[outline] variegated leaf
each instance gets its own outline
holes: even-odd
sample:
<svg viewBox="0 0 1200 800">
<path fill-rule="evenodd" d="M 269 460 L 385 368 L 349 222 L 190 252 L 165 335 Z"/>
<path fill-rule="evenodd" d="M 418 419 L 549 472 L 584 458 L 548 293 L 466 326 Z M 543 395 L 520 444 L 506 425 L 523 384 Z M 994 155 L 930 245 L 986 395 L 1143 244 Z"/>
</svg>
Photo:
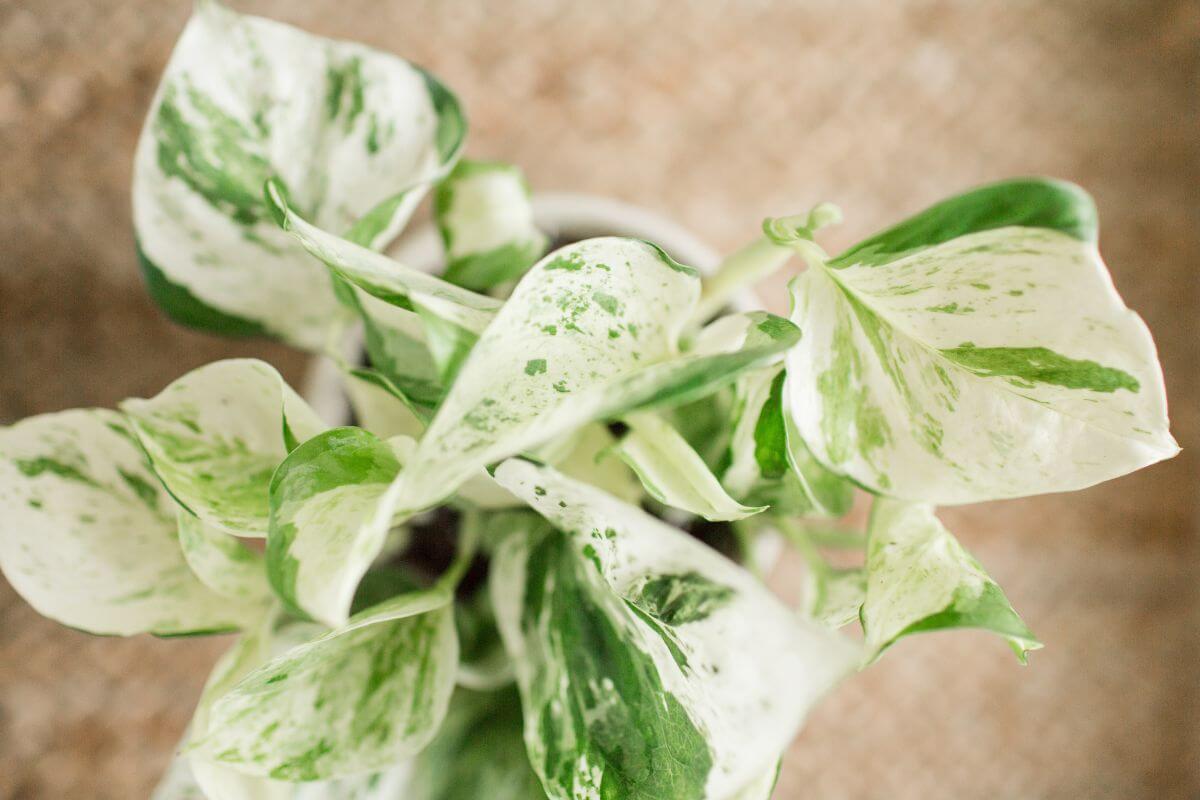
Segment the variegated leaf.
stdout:
<svg viewBox="0 0 1200 800">
<path fill-rule="evenodd" d="M 728 465 L 721 479 L 732 495 L 745 501 L 768 504 L 774 514 L 800 515 L 841 516 L 848 512 L 853 500 L 853 485 L 820 465 L 813 457 L 791 424 L 782 401 L 786 374 L 781 365 L 773 365 L 744 373 L 736 382 Z"/>
<path fill-rule="evenodd" d="M 0 431 L 0 566 L 13 588 L 44 616 L 90 633 L 126 635 L 148 632 L 164 636 L 233 630 L 249 622 L 256 610 L 247 602 L 226 598 L 208 588 L 189 570 L 176 535 L 175 504 L 155 477 L 124 418 L 114 411 L 94 409 L 69 411 L 32 417 Z"/>
<path fill-rule="evenodd" d="M 287 651 L 255 669 L 213 700 L 205 716 L 205 733 L 190 744 L 189 751 L 196 758 L 254 776 L 290 781 L 318 781 L 386 769 L 419 752 L 434 736 L 442 720 L 454 686 L 458 649 L 454 628 L 451 590 L 437 589 L 401 595 L 356 615 L 345 625 Z"/>
<path fill-rule="evenodd" d="M 485 291 L 520 278 L 545 252 L 547 238 L 534 224 L 528 187 L 520 170 L 511 165 L 499 162 L 461 161 L 452 173 L 438 185 L 435 196 L 435 210 L 447 257 L 444 279 L 461 286 L 479 291 Z"/>
<path fill-rule="evenodd" d="M 679 433 L 654 412 L 641 412 L 624 417 L 631 430 L 615 446 L 615 451 L 635 472 L 650 495 L 666 505 L 686 511 L 712 521 L 726 521 L 742 519 L 764 510 L 765 506 L 751 507 L 742 505 L 729 496 L 703 460 Z"/>
<path fill-rule="evenodd" d="M 296 448 L 279 467 L 270 483 L 270 530 L 267 543 L 268 574 L 277 594 L 293 607 L 332 627 L 346 622 L 357 585 L 382 548 L 392 524 L 390 509 L 380 502 L 403 465 L 395 447 L 363 429 L 348 427 L 331 429 Z"/>
<path fill-rule="evenodd" d="M 325 781 L 293 782 L 251 775 L 194 753 L 179 756 L 172 768 L 180 792 L 200 791 L 195 797 L 210 800 L 391 800 L 400 795 L 408 779 L 408 763 L 404 762 L 385 770 Z M 289 622 L 279 614 L 268 614 L 257 628 L 250 630 L 219 660 L 206 684 L 192 722 L 189 739 L 201 740 L 209 730 L 209 711 L 212 705 L 254 670 L 292 649 L 320 636 L 326 631 L 314 624 Z M 191 800 L 193 794 L 167 794 L 154 800 Z"/>
<path fill-rule="evenodd" d="M 263 556 L 234 537 L 205 523 L 185 509 L 177 508 L 179 544 L 189 567 L 199 580 L 218 594 L 265 607 L 272 597 Z"/>
<path fill-rule="evenodd" d="M 929 507 L 879 497 L 872 508 L 866 562 L 867 588 L 861 615 L 869 659 L 877 658 L 881 652 L 903 636 L 921 632 L 955 628 L 983 628 L 1005 637 L 1023 663 L 1026 652 L 1042 646 L 1015 612 L 999 587 L 943 526 Z"/>
<path fill-rule="evenodd" d="M 607 238 L 585 241 L 559 250 L 537 264 L 525 276 L 476 345 L 418 447 L 413 470 L 405 472 L 399 505 L 412 511 L 438 502 L 483 466 L 567 432 L 595 418 L 601 397 L 588 393 L 644 366 L 663 361 L 675 354 L 675 342 L 700 288 L 695 271 L 675 263 L 655 247 L 635 240 Z"/>
<path fill-rule="evenodd" d="M 690 312 L 698 288 L 694 271 L 673 262 L 654 246 L 630 239 L 605 238 L 588 240 L 556 251 L 529 271 L 493 323 L 478 342 L 418 447 L 414 469 L 403 476 L 397 502 L 400 509 L 415 510 L 437 502 L 475 470 L 508 456 L 525 451 L 593 420 L 612 418 L 634 409 L 663 407 L 696 399 L 733 380 L 739 372 L 778 357 L 800 336 L 798 330 L 785 320 L 761 312 L 722 319 L 702 331 L 692 350 L 679 356 L 674 343 Z"/>
<path fill-rule="evenodd" d="M 268 363 L 250 359 L 232 359 L 205 365 L 179 378 L 152 399 L 127 399 L 121 405 L 160 479 L 179 503 L 209 526 L 237 536 L 265 537 L 268 523 L 268 489 L 272 474 L 290 450 L 327 427 Z"/>
<path fill-rule="evenodd" d="M 859 650 L 853 643 L 793 615 L 750 574 L 682 532 L 591 487 L 514 458 L 497 467 L 496 479 L 560 529 L 539 535 L 509 537 L 501 546 L 492 564 L 491 590 L 504 641 L 515 663 L 524 706 L 526 747 L 549 795 L 556 800 L 608 796 L 633 800 L 669 797 L 726 799 L 771 769 L 815 701 L 853 666 Z"/>
<path fill-rule="evenodd" d="M 805 614 L 817 621 L 832 628 L 839 628 L 858 620 L 866 592 L 866 578 L 863 568 L 849 568 L 841 569 L 827 567 L 810 569 L 808 574 L 803 609 Z"/>
<path fill-rule="evenodd" d="M 352 284 L 372 296 L 397 307 L 411 310 L 417 304 L 468 332 L 478 335 L 486 327 L 502 304 L 499 300 L 463 288 L 396 261 L 347 239 L 334 235 L 307 221 L 292 209 L 291 199 L 285 196 L 279 183 L 268 182 L 265 194 L 278 225 L 292 236 L 298 244 L 330 269 L 334 275 Z"/>
<path fill-rule="evenodd" d="M 235 13 L 209 0 L 200 3 L 177 44 L 152 105 L 136 151 L 133 182 L 134 222 L 142 264 L 152 295 L 171 316 L 186 324 L 232 334 L 272 334 L 312 350 L 324 346 L 330 324 L 346 319 L 325 271 L 274 225 L 261 191 L 265 180 L 274 179 L 286 186 L 292 201 L 319 224 L 376 248 L 387 243 L 405 222 L 429 184 L 441 176 L 456 160 L 466 126 L 455 98 L 431 76 L 400 58 L 355 44 L 322 39 L 278 23 Z"/>
<path fill-rule="evenodd" d="M 346 373 L 344 384 L 351 403 L 356 424 L 383 439 L 399 436 L 418 438 L 425 427 L 422 416 L 428 412 L 401 391 L 385 376 L 376 370 L 368 369 L 355 369 Z"/>
<path fill-rule="evenodd" d="M 1152 341 L 1144 324 L 1118 297 L 1096 247 L 1095 210 L 1089 196 L 1070 184 L 1034 179 L 994 184 L 945 201 L 825 263 L 817 263 L 793 284 L 793 318 L 806 334 L 788 358 L 790 407 L 799 432 L 821 461 L 877 492 L 923 502 L 950 504 L 1079 489 L 1171 456 L 1178 450 L 1169 433 L 1162 377 Z"/>
</svg>

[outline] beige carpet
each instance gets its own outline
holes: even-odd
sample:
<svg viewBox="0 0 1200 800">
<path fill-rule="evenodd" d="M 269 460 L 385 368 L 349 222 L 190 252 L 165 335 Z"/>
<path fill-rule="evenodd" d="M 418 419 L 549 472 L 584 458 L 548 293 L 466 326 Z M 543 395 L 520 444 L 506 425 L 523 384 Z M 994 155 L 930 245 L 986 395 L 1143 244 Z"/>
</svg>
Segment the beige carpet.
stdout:
<svg viewBox="0 0 1200 800">
<path fill-rule="evenodd" d="M 390 49 L 430 67 L 460 93 L 472 118 L 470 153 L 524 164 L 535 187 L 607 193 L 673 215 L 725 249 L 754 237 L 760 217 L 803 210 L 821 199 L 841 204 L 847 222 L 826 237 L 833 248 L 970 184 L 1016 174 L 1045 173 L 1077 180 L 1095 193 L 1103 222 L 1102 247 L 1120 290 L 1155 330 L 1166 369 L 1177 436 L 1186 449 L 1200 447 L 1197 307 L 1200 302 L 1200 4 L 1193 1 L 826 0 L 490 2 L 479 0 L 247 0 L 233 5 Z M 1198 458 L 1187 452 L 1174 461 L 1087 492 L 947 511 L 944 518 L 998 579 L 1046 647 L 1020 669 L 1001 643 L 976 634 L 941 635 L 907 641 L 823 703 L 788 756 L 776 799 L 1197 798 L 1200 794 L 1200 570 L 1195 534 Z M 235 353 L 269 358 L 298 381 L 304 361 L 276 345 L 213 340 L 169 325 L 147 303 L 133 257 L 127 205 L 133 143 L 159 72 L 191 5 L 181 0 L 0 0 L 0 424 L 34 413 L 152 393 L 190 366 Z M 137 798 L 146 796 L 169 755 L 221 640 L 93 639 L 41 620 L 0 581 L 0 798 Z M 793 597 L 797 566 L 787 561 L 775 581 Z M 773 308 L 783 307 L 779 280 L 763 290 Z"/>
</svg>

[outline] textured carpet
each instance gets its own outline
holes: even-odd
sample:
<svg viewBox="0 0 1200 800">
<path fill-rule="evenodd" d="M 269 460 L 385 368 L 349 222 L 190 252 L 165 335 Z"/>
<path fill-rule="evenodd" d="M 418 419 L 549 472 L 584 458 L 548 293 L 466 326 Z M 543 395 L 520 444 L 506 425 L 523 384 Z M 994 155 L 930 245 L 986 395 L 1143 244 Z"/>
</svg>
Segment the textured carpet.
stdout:
<svg viewBox="0 0 1200 800">
<path fill-rule="evenodd" d="M 536 188 L 606 193 L 672 215 L 726 250 L 754 236 L 761 216 L 802 211 L 821 199 L 841 204 L 847 221 L 825 238 L 834 249 L 960 188 L 1014 174 L 1044 173 L 1076 180 L 1095 194 L 1103 223 L 1101 246 L 1122 293 L 1154 329 L 1164 363 L 1181 458 L 1089 491 L 945 511 L 944 519 L 991 572 L 1047 647 L 1020 669 L 1001 642 L 971 633 L 909 639 L 822 704 L 787 757 L 776 799 L 1194 798 L 1200 795 L 1200 569 L 1195 534 L 1200 402 L 1197 360 L 1200 245 L 1200 3 L 1121 0 L 928 2 L 810 0 L 535 2 L 328 0 L 247 2 L 232 5 L 398 52 L 431 68 L 459 93 L 472 118 L 469 153 L 521 163 Z M 131 154 L 145 108 L 190 4 L 182 0 L 0 0 L 0 424 L 30 414 L 152 393 L 189 367 L 232 354 L 266 357 L 297 382 L 304 359 L 274 344 L 218 341 L 171 326 L 152 309 L 141 288 L 129 232 L 128 191 Z M 0 580 L 0 798 L 139 798 L 148 793 L 184 726 L 204 676 L 225 640 L 94 639 L 41 620 Z M 774 576 L 781 593 L 794 597 L 798 566 L 789 559 Z M 762 289 L 772 308 L 783 308 L 781 279 Z"/>
</svg>

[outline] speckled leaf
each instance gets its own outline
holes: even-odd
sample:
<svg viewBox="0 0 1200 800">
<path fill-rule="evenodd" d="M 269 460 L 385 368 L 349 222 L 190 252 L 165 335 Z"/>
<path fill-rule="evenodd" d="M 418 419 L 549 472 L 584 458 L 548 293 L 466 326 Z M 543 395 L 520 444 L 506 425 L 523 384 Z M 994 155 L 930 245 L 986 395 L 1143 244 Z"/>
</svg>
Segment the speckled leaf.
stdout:
<svg viewBox="0 0 1200 800">
<path fill-rule="evenodd" d="M 528 187 L 520 170 L 512 165 L 498 162 L 461 161 L 449 177 L 438 185 L 435 197 L 435 213 L 447 255 L 445 279 L 463 287 L 484 291 L 520 278 L 545 252 L 548 238 L 534 225 Z"/>
<path fill-rule="evenodd" d="M 617 379 L 675 355 L 675 341 L 700 288 L 695 271 L 676 264 L 655 247 L 636 240 L 605 238 L 576 243 L 546 257 L 528 272 L 477 343 L 419 445 L 413 470 L 405 473 L 400 505 L 413 510 L 437 503 L 481 467 L 565 433 L 597 417 L 606 393 L 591 390 L 612 386 Z"/>
<path fill-rule="evenodd" d="M 105 410 L 77 410 L 32 417 L 0 431 L 0 567 L 14 589 L 44 616 L 90 633 L 124 635 L 148 632 L 167 636 L 232 630 L 248 622 L 254 613 L 247 603 L 230 600 L 209 589 L 190 572 L 176 535 L 175 505 L 150 470 L 133 434 L 120 414 Z"/>
<path fill-rule="evenodd" d="M 292 448 L 327 428 L 313 411 L 282 379 L 273 367 L 255 359 L 230 359 L 203 366 L 179 378 L 152 399 L 128 399 L 121 404 L 162 482 L 181 505 L 212 527 L 237 536 L 258 537 L 266 536 L 268 519 L 268 488 L 272 473 Z"/>
<path fill-rule="evenodd" d="M 616 797 L 631 800 L 670 797 L 727 798 L 773 767 L 812 704 L 854 665 L 859 648 L 831 632 L 794 616 L 749 573 L 678 530 L 591 487 L 525 461 L 510 458 L 496 469 L 497 481 L 522 498 L 560 530 L 506 539 L 492 563 L 491 591 L 503 638 L 515 665 L 524 707 L 525 739 L 531 760 L 551 798 Z"/>
<path fill-rule="evenodd" d="M 430 590 L 400 596 L 353 616 L 346 625 L 288 651 L 256 669 L 214 700 L 208 711 L 206 733 L 188 748 L 195 756 L 252 775 L 291 781 L 322 780 L 387 768 L 420 751 L 432 739 L 444 715 L 454 684 L 458 647 L 454 629 L 451 591 Z"/>
<path fill-rule="evenodd" d="M 522 720 L 520 700 L 515 690 L 511 687 L 496 692 L 457 691 L 452 699 L 448 713 L 437 736 L 413 762 L 411 782 L 402 797 L 407 800 L 545 800 L 546 795 L 530 765 L 522 740 Z"/>
<path fill-rule="evenodd" d="M 686 511 L 712 521 L 726 521 L 742 519 L 764 510 L 765 506 L 751 507 L 742 505 L 729 496 L 703 460 L 679 433 L 654 412 L 640 412 L 624 417 L 631 430 L 615 446 L 615 451 L 635 472 L 650 495 L 666 505 Z"/>
<path fill-rule="evenodd" d="M 262 554 L 249 547 L 235 537 L 208 525 L 186 510 L 177 507 L 179 544 L 189 567 L 199 580 L 214 591 L 226 597 L 265 607 L 271 598 L 271 590 Z"/>
<path fill-rule="evenodd" d="M 1172 456 L 1178 450 L 1168 431 L 1162 378 L 1152 340 L 1142 321 L 1122 303 L 1100 258 L 1095 239 L 1095 209 L 1086 194 L 1070 184 L 1027 179 L 989 186 L 944 202 L 824 264 L 817 263 L 793 284 L 793 318 L 806 334 L 788 356 L 790 406 L 798 429 L 819 460 L 877 492 L 917 501 L 948 504 L 1079 489 Z"/>
<path fill-rule="evenodd" d="M 1027 651 L 1042 647 L 1013 609 L 997 584 L 989 578 L 981 566 L 941 524 L 930 507 L 878 497 L 872 509 L 866 562 L 867 588 L 861 616 L 866 637 L 867 659 L 873 659 L 898 639 L 914 633 L 952 628 L 982 628 L 1005 637 L 1023 663 Z"/>
<path fill-rule="evenodd" d="M 745 372 L 736 382 L 728 463 L 721 479 L 732 495 L 745 501 L 768 504 L 774 514 L 828 516 L 841 516 L 849 511 L 853 498 L 853 486 L 848 481 L 824 468 L 815 460 L 791 425 L 782 402 L 786 374 L 781 364 Z"/>
<path fill-rule="evenodd" d="M 324 346 L 329 325 L 344 320 L 347 313 L 338 303 L 326 272 L 275 226 L 261 194 L 264 181 L 273 177 L 287 187 L 291 200 L 320 225 L 375 247 L 386 245 L 408 218 L 429 183 L 443 175 L 456 159 L 466 125 L 454 97 L 429 75 L 400 58 L 355 44 L 322 39 L 270 20 L 236 14 L 214 2 L 201 2 L 176 46 L 150 110 L 136 151 L 133 184 L 134 222 L 143 269 L 153 295 L 170 315 L 186 324 L 232 334 L 271 334 L 312 350 Z"/>
<path fill-rule="evenodd" d="M 724 319 L 702 331 L 692 351 L 678 355 L 675 342 L 690 313 L 699 287 L 694 270 L 676 264 L 655 247 L 633 239 L 603 238 L 577 243 L 550 255 L 528 272 L 495 320 L 476 345 L 417 450 L 416 468 L 404 476 L 399 506 L 414 510 L 433 504 L 479 467 L 527 450 L 593 420 L 612 418 L 634 409 L 662 407 L 695 399 L 734 379 L 739 372 L 777 357 L 799 337 L 798 329 L 785 320 L 761 312 Z"/>
<path fill-rule="evenodd" d="M 201 753 L 188 753 L 177 758 L 186 770 L 186 779 L 208 800 L 393 800 L 400 795 L 408 779 L 408 764 L 404 762 L 379 772 L 365 773 L 339 779 L 298 783 L 251 775 L 223 764 L 206 759 Z M 190 740 L 200 740 L 208 733 L 210 723 L 209 712 L 212 705 L 254 670 L 291 649 L 317 638 L 326 632 L 318 625 L 290 622 L 280 614 L 266 615 L 258 628 L 249 631 L 219 660 L 208 680 L 191 724 Z M 168 796 L 158 800 L 183 800 L 191 796 L 186 794 L 180 797 Z"/>
<path fill-rule="evenodd" d="M 394 446 L 363 429 L 349 427 L 332 429 L 307 441 L 291 453 L 275 473 L 270 485 L 270 531 L 267 544 L 268 574 L 277 594 L 292 606 L 333 627 L 347 620 L 357 584 L 382 548 L 392 523 L 391 512 L 380 502 L 403 465 Z"/>
</svg>

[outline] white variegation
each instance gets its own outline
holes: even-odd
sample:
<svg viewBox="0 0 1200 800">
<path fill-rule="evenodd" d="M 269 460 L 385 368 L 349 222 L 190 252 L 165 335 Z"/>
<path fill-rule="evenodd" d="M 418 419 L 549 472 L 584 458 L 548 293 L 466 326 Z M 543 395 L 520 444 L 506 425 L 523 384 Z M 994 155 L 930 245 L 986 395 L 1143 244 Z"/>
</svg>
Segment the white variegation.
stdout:
<svg viewBox="0 0 1200 800">
<path fill-rule="evenodd" d="M 821 461 L 879 493 L 935 504 L 954 504 L 1084 488 L 1173 455 L 1178 450 L 1167 429 L 1165 394 L 1154 345 L 1144 324 L 1119 298 L 1094 243 L 1045 228 L 1005 227 L 966 234 L 881 264 L 816 264 L 793 283 L 793 319 L 805 333 L 788 355 L 790 408 L 800 434 Z"/>
<path fill-rule="evenodd" d="M 344 383 L 358 425 L 382 439 L 402 436 L 418 438 L 425 427 L 411 407 L 377 384 L 358 375 L 347 373 Z"/>
<path fill-rule="evenodd" d="M 450 175 L 438 185 L 436 192 L 437 223 L 442 235 L 447 261 L 445 278 L 456 284 L 483 291 L 519 278 L 545 251 L 548 238 L 535 226 L 528 187 L 520 170 L 513 165 L 497 162 L 462 161 Z"/>
<path fill-rule="evenodd" d="M 624 419 L 630 430 L 615 447 L 615 451 L 634 470 L 648 493 L 662 503 L 691 513 L 712 521 L 728 521 L 742 519 L 765 510 L 765 506 L 751 507 L 742 505 L 729 496 L 703 460 L 679 433 L 653 411 L 627 415 Z"/>
<path fill-rule="evenodd" d="M 268 574 L 277 593 L 290 604 L 333 628 L 346 622 L 359 580 L 382 550 L 392 525 L 391 510 L 382 500 L 414 447 L 412 440 L 402 436 L 386 442 L 359 428 L 336 428 L 314 438 L 294 450 L 277 470 L 270 484 L 270 530 L 267 549 Z"/>
<path fill-rule="evenodd" d="M 75 410 L 32 417 L 0 431 L 0 568 L 14 589 L 44 616 L 91 633 L 117 635 L 148 633 L 170 635 L 222 631 L 241 627 L 254 617 L 252 605 L 226 598 L 207 587 L 189 569 L 176 537 L 175 504 L 156 479 L 124 418 L 114 411 Z"/>
<path fill-rule="evenodd" d="M 420 751 L 436 735 L 454 687 L 458 648 L 453 619 L 453 591 L 437 588 L 398 596 L 357 614 L 348 623 L 313 640 L 294 647 L 253 670 L 213 698 L 203 714 L 203 732 L 187 748 L 194 758 L 250 775 L 288 781 L 319 781 L 388 769 Z"/>
<path fill-rule="evenodd" d="M 653 246 L 634 240 L 603 237 L 568 246 L 543 259 L 528 272 L 475 346 L 419 444 L 412 469 L 403 474 L 396 501 L 400 509 L 417 510 L 442 500 L 479 468 L 567 432 L 595 418 L 606 397 L 594 391 L 644 366 L 662 362 L 675 354 L 677 337 L 700 290 L 695 271 L 677 265 Z"/>
<path fill-rule="evenodd" d="M 267 195 L 282 228 L 292 235 L 299 245 L 339 276 L 370 295 L 394 304 L 418 304 L 445 320 L 471 333 L 478 334 L 487 326 L 502 304 L 499 300 L 460 287 L 417 269 L 402 264 L 388 257 L 313 225 L 292 210 L 289 199 L 284 197 L 277 184 L 268 184 Z"/>
<path fill-rule="evenodd" d="M 177 757 L 170 768 L 171 779 L 157 791 L 152 800 L 189 800 L 193 797 L 210 800 L 391 800 L 400 794 L 408 780 L 408 762 L 403 762 L 386 770 L 326 781 L 292 782 L 251 775 L 205 758 L 200 754 L 185 754 Z M 210 706 L 250 673 L 272 659 L 325 633 L 320 626 L 303 623 L 287 623 L 276 612 L 265 615 L 260 625 L 246 633 L 218 662 L 210 675 L 192 721 L 189 739 L 200 740 L 208 731 Z"/>
<path fill-rule="evenodd" d="M 272 21 L 234 13 L 215 2 L 199 2 L 167 66 L 138 143 L 133 176 L 134 227 L 152 291 L 172 316 L 199 326 L 244 333 L 265 332 L 314 350 L 324 346 L 330 325 L 346 321 L 348 312 L 336 301 L 326 272 L 275 226 L 261 193 L 268 178 L 286 185 L 291 201 L 322 226 L 374 247 L 383 246 L 403 226 L 429 184 L 446 172 L 458 155 L 464 124 L 454 97 L 428 75 L 400 58 L 355 44 L 324 39 Z"/>
<path fill-rule="evenodd" d="M 986 629 L 1005 637 L 1023 662 L 1027 651 L 1043 647 L 1012 608 L 1000 588 L 937 519 L 931 507 L 880 498 L 874 504 L 869 525 L 866 571 L 867 585 L 861 615 L 867 646 L 866 658 L 871 661 L 896 640 L 911 633 L 961 627 Z"/>
<path fill-rule="evenodd" d="M 121 405 L 160 479 L 177 501 L 209 526 L 236 536 L 265 537 L 268 524 L 268 486 L 274 470 L 293 447 L 326 429 L 326 425 L 268 363 L 250 359 L 230 359 L 203 366 L 177 379 L 154 398 L 125 400 Z"/>
<path fill-rule="evenodd" d="M 857 661 L 858 649 L 852 642 L 790 613 L 749 573 L 678 530 L 587 485 L 525 461 L 510 459 L 496 469 L 496 479 L 567 535 L 585 573 L 597 570 L 596 581 L 620 600 L 615 604 L 598 596 L 595 602 L 609 614 L 619 614 L 626 646 L 652 662 L 666 696 L 677 699 L 707 744 L 712 768 L 703 781 L 705 798 L 728 798 L 772 768 L 811 706 Z M 563 708 L 540 706 L 550 698 L 528 696 L 532 685 L 570 686 L 571 675 L 536 675 L 527 654 L 557 640 L 560 631 L 528 628 L 526 572 L 531 539 L 511 536 L 495 557 L 491 587 L 502 634 L 515 663 L 526 706 L 526 743 L 536 770 L 541 767 L 547 748 L 579 754 L 573 786 L 599 786 L 605 763 L 588 761 L 588 742 L 576 738 Z M 691 616 L 654 618 L 654 609 L 645 604 L 646 589 L 658 579 L 700 583 L 716 593 L 712 602 Z M 598 721 L 608 702 L 604 687 L 579 686 L 576 697 L 592 697 Z M 551 781 L 541 775 L 552 798 L 572 797 L 560 774 Z M 668 603 L 686 605 L 686 588 L 667 593 Z M 644 765 L 649 770 L 669 767 L 666 761 Z M 547 578 L 546 591 L 551 591 L 554 575 Z M 641 698 L 625 697 L 621 702 L 636 703 Z"/>
<path fill-rule="evenodd" d="M 802 611 L 815 620 L 832 628 L 839 628 L 858 620 L 866 592 L 866 580 L 864 571 L 860 568 L 838 569 L 828 567 L 810 569 L 807 578 Z"/>
<path fill-rule="evenodd" d="M 265 607 L 271 598 L 271 591 L 262 554 L 248 547 L 235 537 L 208 525 L 186 510 L 177 507 L 179 544 L 189 567 L 198 579 L 218 594 Z"/>
</svg>

